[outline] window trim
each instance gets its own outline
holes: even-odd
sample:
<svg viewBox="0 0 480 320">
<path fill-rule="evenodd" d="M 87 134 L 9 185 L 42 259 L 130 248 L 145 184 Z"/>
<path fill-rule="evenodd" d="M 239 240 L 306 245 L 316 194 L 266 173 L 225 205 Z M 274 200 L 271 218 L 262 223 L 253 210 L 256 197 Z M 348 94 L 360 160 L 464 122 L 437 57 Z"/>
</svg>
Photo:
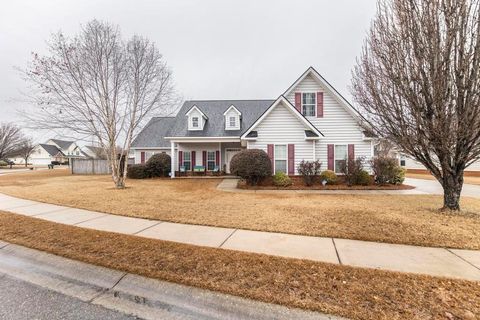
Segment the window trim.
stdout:
<svg viewBox="0 0 480 320">
<path fill-rule="evenodd" d="M 274 144 L 273 156 L 274 160 L 273 162 L 274 162 L 273 174 L 276 174 L 276 163 L 277 159 L 276 154 L 276 147 L 279 146 L 284 146 L 285 148 L 285 159 L 279 159 L 279 161 L 285 161 L 285 171 L 284 173 L 288 175 L 288 144 Z"/>
<path fill-rule="evenodd" d="M 192 151 L 183 151 L 182 166 L 185 167 L 185 170 L 188 171 L 192 170 Z M 185 155 L 188 153 L 189 154 L 189 158 L 190 158 L 187 162 L 185 159 Z M 189 169 L 186 168 L 185 163 L 189 163 Z"/>
<path fill-rule="evenodd" d="M 317 94 L 316 92 L 308 91 L 304 91 L 306 92 L 301 92 L 301 113 L 306 117 L 316 117 L 317 115 Z M 314 109 L 313 115 L 306 115 L 304 111 L 304 94 L 313 94 L 314 96 L 313 111 Z M 308 106 L 313 105 L 311 104 L 307 104 Z"/>
<path fill-rule="evenodd" d="M 192 116 L 191 120 L 192 128 L 196 128 L 194 129 L 200 128 L 200 124 L 199 117 L 197 116 Z M 195 119 L 196 121 L 196 126 L 195 123 Z"/>
<path fill-rule="evenodd" d="M 206 153 L 206 160 L 205 169 L 208 171 L 213 171 L 215 169 L 216 163 L 216 151 L 219 151 L 217 150 L 207 150 Z M 209 170 L 208 167 L 208 163 L 213 161 L 213 169 Z M 213 160 L 209 160 L 209 153 L 213 153 Z"/>
<path fill-rule="evenodd" d="M 333 157 L 334 163 L 334 169 L 333 171 L 337 174 L 342 174 L 341 172 L 337 172 L 336 167 L 336 161 L 339 160 L 343 160 L 348 161 L 348 144 L 334 144 L 334 153 Z M 342 159 L 336 159 L 336 147 L 339 146 L 345 146 L 346 148 L 346 157 Z"/>
</svg>

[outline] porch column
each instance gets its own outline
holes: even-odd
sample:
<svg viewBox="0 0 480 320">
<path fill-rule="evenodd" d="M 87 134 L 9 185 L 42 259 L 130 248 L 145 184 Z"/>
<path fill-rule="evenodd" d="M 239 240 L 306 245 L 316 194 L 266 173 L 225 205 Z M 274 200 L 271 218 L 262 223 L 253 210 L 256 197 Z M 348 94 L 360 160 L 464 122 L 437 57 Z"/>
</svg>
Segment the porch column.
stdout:
<svg viewBox="0 0 480 320">
<path fill-rule="evenodd" d="M 172 140 L 171 143 L 171 177 L 172 179 L 175 178 L 175 165 L 176 161 L 175 148 L 175 144 Z"/>
<path fill-rule="evenodd" d="M 222 158 L 222 153 L 221 142 L 219 142 L 219 169 L 221 173 L 223 169 Z"/>
</svg>

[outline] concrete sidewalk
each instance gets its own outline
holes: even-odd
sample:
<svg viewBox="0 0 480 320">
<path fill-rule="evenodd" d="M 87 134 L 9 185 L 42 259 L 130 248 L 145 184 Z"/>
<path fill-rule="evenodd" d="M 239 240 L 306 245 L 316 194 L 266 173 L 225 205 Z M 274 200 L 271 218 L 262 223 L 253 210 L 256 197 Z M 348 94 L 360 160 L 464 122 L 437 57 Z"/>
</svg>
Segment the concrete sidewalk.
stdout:
<svg viewBox="0 0 480 320">
<path fill-rule="evenodd" d="M 184 224 L 149 220 L 145 219 L 120 216 L 42 203 L 20 199 L 0 194 L 0 210 L 12 212 L 50 221 L 87 228 L 133 235 L 150 238 L 211 247 L 228 249 L 309 260 L 394 271 L 407 272 L 480 281 L 480 250 L 459 250 L 402 245 L 320 237 L 315 237 L 267 232 Z"/>
<path fill-rule="evenodd" d="M 143 319 L 186 320 L 202 319 L 206 320 L 223 319 L 250 319 L 269 320 L 280 319 L 333 320 L 342 318 L 304 310 L 284 307 L 279 305 L 265 303 L 201 289 L 143 277 L 72 260 L 35 250 L 0 241 L 0 277 L 4 274 L 12 278 L 18 279 L 77 299 L 86 303 L 137 316 Z M 106 313 L 97 313 L 95 318 L 105 319 Z M 78 319 L 82 318 L 79 313 L 75 313 Z"/>
</svg>

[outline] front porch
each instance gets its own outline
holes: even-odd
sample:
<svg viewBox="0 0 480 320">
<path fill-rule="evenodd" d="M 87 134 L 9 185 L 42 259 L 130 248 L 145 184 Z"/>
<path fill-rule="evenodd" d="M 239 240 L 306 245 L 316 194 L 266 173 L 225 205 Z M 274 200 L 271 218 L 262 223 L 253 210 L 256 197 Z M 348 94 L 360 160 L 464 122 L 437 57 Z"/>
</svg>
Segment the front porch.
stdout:
<svg viewBox="0 0 480 320">
<path fill-rule="evenodd" d="M 172 142 L 172 154 L 171 159 L 173 168 L 171 177 L 185 178 L 210 177 L 222 177 L 231 176 L 230 167 L 230 162 L 233 156 L 245 148 L 241 145 L 240 141 L 210 142 L 211 141 L 185 142 L 177 141 L 179 142 Z"/>
</svg>

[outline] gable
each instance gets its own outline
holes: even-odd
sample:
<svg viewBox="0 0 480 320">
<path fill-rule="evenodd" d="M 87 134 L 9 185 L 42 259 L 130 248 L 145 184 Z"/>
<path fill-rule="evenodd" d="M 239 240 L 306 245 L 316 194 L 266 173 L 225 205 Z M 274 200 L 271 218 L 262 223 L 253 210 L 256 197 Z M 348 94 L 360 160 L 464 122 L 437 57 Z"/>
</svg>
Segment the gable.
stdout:
<svg viewBox="0 0 480 320">
<path fill-rule="evenodd" d="M 266 119 L 271 119 L 273 114 L 275 119 L 273 123 L 279 132 L 283 132 L 284 135 L 288 135 L 292 129 L 296 131 L 302 132 L 304 138 L 306 138 L 305 131 L 310 130 L 319 137 L 324 135 L 319 130 L 302 115 L 299 113 L 285 97 L 282 96 L 277 99 L 253 125 L 242 135 L 241 139 L 251 138 L 250 133 L 253 131 L 258 131 L 258 128 L 267 128 L 271 121 L 266 121 Z"/>
<path fill-rule="evenodd" d="M 276 135 L 280 136 L 285 137 L 292 135 L 304 138 L 305 134 L 306 126 L 299 118 L 295 116 L 283 102 L 282 102 L 274 108 L 260 123 L 253 128 L 257 133 L 258 137 L 262 138 L 266 135 Z"/>
<path fill-rule="evenodd" d="M 312 124 L 328 137 L 336 136 L 348 133 L 357 135 L 362 138 L 363 134 L 363 130 L 360 126 L 361 118 L 343 101 L 319 78 L 312 72 L 303 75 L 294 85 L 287 90 L 286 97 L 290 103 L 295 103 L 295 92 L 323 92 L 323 118 L 309 118 Z"/>
</svg>

